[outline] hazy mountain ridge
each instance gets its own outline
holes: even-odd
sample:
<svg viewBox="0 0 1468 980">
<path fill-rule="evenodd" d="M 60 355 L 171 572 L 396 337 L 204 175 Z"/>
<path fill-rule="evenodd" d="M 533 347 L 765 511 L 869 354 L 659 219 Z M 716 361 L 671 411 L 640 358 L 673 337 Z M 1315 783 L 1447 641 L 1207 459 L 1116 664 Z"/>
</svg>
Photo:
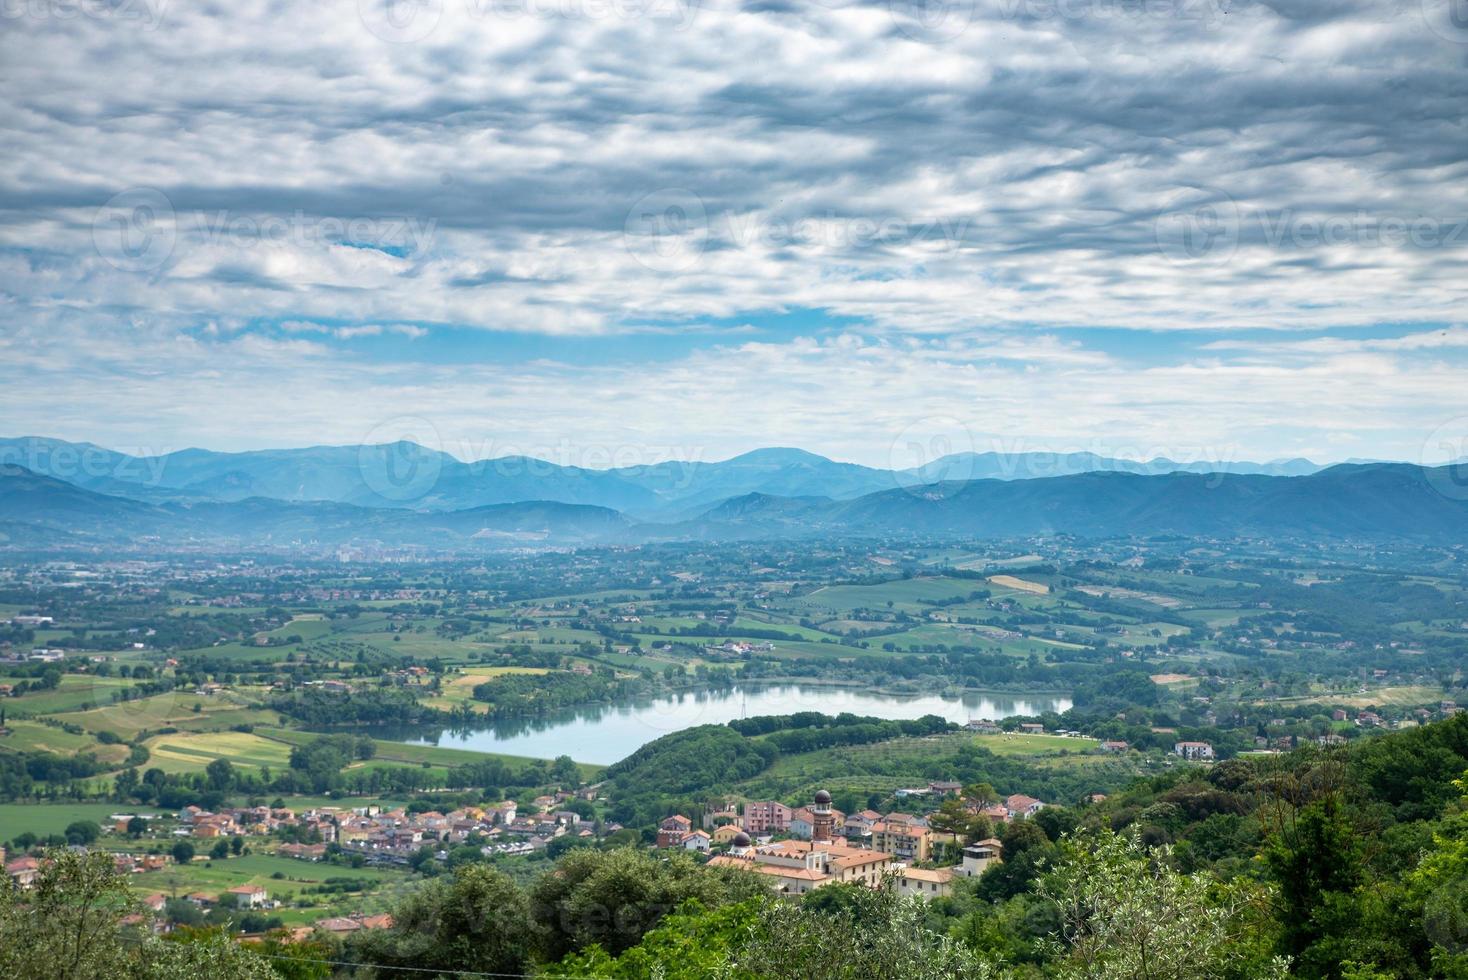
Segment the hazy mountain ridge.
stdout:
<svg viewBox="0 0 1468 980">
<path fill-rule="evenodd" d="M 329 446 L 229 453 L 193 448 L 153 456 L 133 456 L 93 445 L 38 437 L 0 439 L 0 463 L 13 464 L 95 491 L 149 502 L 238 501 L 257 496 L 293 502 L 324 501 L 376 508 L 451 511 L 486 505 L 539 500 L 607 507 L 644 519 L 693 519 L 724 501 L 750 493 L 784 497 L 822 496 L 845 501 L 884 491 L 944 482 L 986 479 L 1021 480 L 1099 472 L 1157 473 L 1222 471 L 1234 474 L 1306 475 L 1321 468 L 1305 459 L 1264 463 L 1178 463 L 1164 458 L 1138 463 L 1086 453 L 958 453 L 912 469 L 884 469 L 836 461 L 796 448 L 765 448 L 720 461 L 672 461 L 602 470 L 562 465 L 521 455 L 465 462 L 449 454 L 404 441 L 368 446 Z"/>
<path fill-rule="evenodd" d="M 1041 479 L 956 481 L 871 493 L 851 500 L 749 493 L 727 499 L 692 519 L 669 523 L 637 520 L 615 509 L 553 501 L 529 501 L 444 511 L 374 508 L 328 501 L 292 502 L 256 496 L 237 501 L 170 501 L 150 503 L 99 493 L 14 466 L 0 466 L 0 521 L 11 544 L 89 541 L 120 543 L 153 539 L 172 544 L 249 546 L 375 544 L 449 551 L 501 546 L 625 544 L 674 539 L 787 538 L 826 534 L 855 536 L 905 534 L 999 538 L 1051 534 L 1091 537 L 1164 534 L 1219 536 L 1323 535 L 1337 537 L 1390 536 L 1468 542 L 1468 490 L 1459 471 L 1398 464 L 1343 464 L 1303 478 L 1254 475 L 1090 473 Z"/>
</svg>

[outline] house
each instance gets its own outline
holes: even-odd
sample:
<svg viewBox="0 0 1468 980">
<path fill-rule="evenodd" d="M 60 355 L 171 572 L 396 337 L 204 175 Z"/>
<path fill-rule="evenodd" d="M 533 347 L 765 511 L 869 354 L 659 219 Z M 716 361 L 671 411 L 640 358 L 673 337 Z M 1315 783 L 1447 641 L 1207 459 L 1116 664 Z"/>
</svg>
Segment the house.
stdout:
<svg viewBox="0 0 1468 980">
<path fill-rule="evenodd" d="M 346 935 L 362 929 L 362 924 L 355 919 L 339 917 L 332 917 L 319 920 L 315 924 L 316 928 L 328 932 L 338 935 Z"/>
<path fill-rule="evenodd" d="M 922 862 L 928 860 L 931 835 L 925 820 L 908 814 L 894 812 L 873 824 L 870 847 L 874 850 L 889 854 L 904 862 Z"/>
<path fill-rule="evenodd" d="M 682 847 L 686 850 L 707 853 L 710 847 L 711 837 L 707 832 L 701 829 L 697 829 L 685 835 L 681 843 Z"/>
<path fill-rule="evenodd" d="M 664 819 L 659 825 L 656 841 L 656 847 L 665 848 L 679 845 L 692 828 L 692 822 L 687 817 L 680 814 L 674 814 Z"/>
<path fill-rule="evenodd" d="M 1043 723 L 1021 723 L 1018 728 L 1022 733 L 1029 734 L 1043 734 L 1045 730 Z"/>
<path fill-rule="evenodd" d="M 913 896 L 927 900 L 942 897 L 949 897 L 952 893 L 952 882 L 955 872 L 953 868 L 932 869 L 904 868 L 897 872 L 896 882 L 897 894 L 901 897 Z"/>
<path fill-rule="evenodd" d="M 1005 798 L 1004 807 L 1009 820 L 1024 819 L 1036 813 L 1045 806 L 1044 802 L 1023 794 L 1015 794 Z"/>
<path fill-rule="evenodd" d="M 788 825 L 788 830 L 791 836 L 803 840 L 808 840 L 812 838 L 814 823 L 814 815 L 810 809 L 803 807 L 792 811 Z"/>
<path fill-rule="evenodd" d="M 793 810 L 781 803 L 772 801 L 761 801 L 745 803 L 743 816 L 745 829 L 752 836 L 759 836 L 788 830 Z"/>
<path fill-rule="evenodd" d="M 1129 743 L 1123 740 L 1106 740 L 1101 743 L 1100 750 L 1105 753 L 1121 753 L 1125 752 L 1130 748 Z"/>
<path fill-rule="evenodd" d="M 166 896 L 160 893 L 154 893 L 142 900 L 143 906 L 153 912 L 158 913 L 163 911 L 166 905 Z"/>
<path fill-rule="evenodd" d="M 989 838 L 965 846 L 962 851 L 962 861 L 957 873 L 967 877 L 976 877 L 982 874 L 989 866 L 1002 860 L 1002 844 L 997 838 Z"/>
<path fill-rule="evenodd" d="M 1176 755 L 1191 761 L 1212 760 L 1215 756 L 1211 742 L 1183 741 L 1175 744 L 1174 751 Z"/>
<path fill-rule="evenodd" d="M 742 828 L 735 824 L 727 824 L 717 827 L 712 835 L 712 842 L 721 845 L 727 845 L 731 843 L 733 839 L 743 832 Z"/>
<path fill-rule="evenodd" d="M 944 796 L 957 795 L 962 789 L 962 784 L 957 781 L 931 781 L 928 786 L 930 793 L 936 796 Z"/>
<path fill-rule="evenodd" d="M 5 864 L 5 872 L 14 886 L 23 889 L 30 888 L 39 874 L 40 866 L 38 859 L 28 856 L 15 859 Z"/>
<path fill-rule="evenodd" d="M 268 893 L 264 887 L 257 885 L 243 885 L 229 888 L 226 893 L 234 897 L 236 907 L 252 909 L 268 906 Z"/>
</svg>

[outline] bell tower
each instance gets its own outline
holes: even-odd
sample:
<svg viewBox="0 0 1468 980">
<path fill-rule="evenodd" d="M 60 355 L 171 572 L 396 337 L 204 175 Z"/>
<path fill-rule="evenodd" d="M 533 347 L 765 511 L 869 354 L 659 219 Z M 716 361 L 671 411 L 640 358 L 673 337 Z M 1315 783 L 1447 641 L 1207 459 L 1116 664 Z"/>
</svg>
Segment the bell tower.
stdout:
<svg viewBox="0 0 1468 980">
<path fill-rule="evenodd" d="M 812 842 L 831 842 L 834 837 L 834 816 L 831 809 L 832 799 L 831 794 L 822 788 L 816 792 L 812 809 Z"/>
</svg>

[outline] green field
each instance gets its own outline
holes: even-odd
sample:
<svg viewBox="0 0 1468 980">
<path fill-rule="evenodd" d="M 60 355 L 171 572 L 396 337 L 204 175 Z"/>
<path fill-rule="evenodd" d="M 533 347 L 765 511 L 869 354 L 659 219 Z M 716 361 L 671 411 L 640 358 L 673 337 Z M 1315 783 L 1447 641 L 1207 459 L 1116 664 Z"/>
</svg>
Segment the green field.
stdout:
<svg viewBox="0 0 1468 980">
<path fill-rule="evenodd" d="M 20 697 L 6 699 L 5 705 L 12 713 L 21 711 L 32 714 L 45 714 L 72 711 L 85 706 L 97 706 L 110 704 L 113 691 L 132 686 L 132 681 L 124 678 L 102 677 L 90 674 L 66 674 L 61 677 L 58 687 L 53 690 L 29 692 Z"/>
<path fill-rule="evenodd" d="M 112 803 L 89 803 L 68 803 L 30 804 L 22 803 L 0 804 L 0 842 L 11 840 L 19 834 L 30 832 L 38 835 L 59 834 L 73 821 L 89 820 L 105 827 L 109 816 L 115 813 L 137 812 L 138 808 Z M 144 812 L 158 812 L 145 807 Z"/>
</svg>

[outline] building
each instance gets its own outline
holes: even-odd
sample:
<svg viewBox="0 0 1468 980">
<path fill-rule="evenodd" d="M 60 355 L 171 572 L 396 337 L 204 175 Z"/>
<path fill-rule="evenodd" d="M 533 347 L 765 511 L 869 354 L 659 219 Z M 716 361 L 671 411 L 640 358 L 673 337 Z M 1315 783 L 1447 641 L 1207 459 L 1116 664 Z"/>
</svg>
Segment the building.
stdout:
<svg viewBox="0 0 1468 980">
<path fill-rule="evenodd" d="M 831 883 L 850 883 L 876 887 L 893 868 L 892 855 L 852 846 L 840 839 L 803 841 L 789 840 L 754 846 L 747 833 L 735 838 L 728 854 L 712 858 L 709 865 L 742 868 L 767 877 L 773 890 L 782 895 L 799 895 Z"/>
<path fill-rule="evenodd" d="M 870 847 L 874 850 L 890 854 L 904 862 L 922 862 L 928 860 L 930 851 L 930 832 L 925 820 L 908 814 L 892 813 L 873 824 Z"/>
<path fill-rule="evenodd" d="M 1036 813 L 1045 806 L 1044 802 L 1023 794 L 1015 794 L 1005 798 L 1004 805 L 1008 820 L 1024 819 Z"/>
<path fill-rule="evenodd" d="M 38 859 L 26 856 L 15 859 L 5 864 L 5 872 L 13 886 L 22 889 L 30 888 L 39 874 L 40 866 Z"/>
<path fill-rule="evenodd" d="M 659 825 L 656 841 L 656 847 L 663 848 L 678 846 L 692 830 L 692 821 L 680 814 L 674 814 L 664 819 Z"/>
<path fill-rule="evenodd" d="M 968 877 L 976 877 L 982 874 L 989 866 L 1002 860 L 1002 844 L 998 839 L 989 838 L 966 846 L 962 850 L 962 861 L 956 873 Z"/>
<path fill-rule="evenodd" d="M 245 885 L 228 888 L 226 893 L 234 897 L 236 907 L 252 909 L 266 907 L 269 903 L 268 892 L 264 887 L 256 885 Z"/>
<path fill-rule="evenodd" d="M 770 801 L 746 802 L 743 816 L 744 828 L 752 837 L 787 831 L 793 812 L 791 808 L 778 802 Z"/>
<path fill-rule="evenodd" d="M 1175 744 L 1174 750 L 1175 754 L 1190 761 L 1213 760 L 1215 756 L 1211 742 L 1183 741 Z"/>
<path fill-rule="evenodd" d="M 932 869 L 904 868 L 897 872 L 896 883 L 897 894 L 901 897 L 913 896 L 927 900 L 942 897 L 949 897 L 952 893 L 952 880 L 956 872 L 953 868 Z"/>
</svg>

